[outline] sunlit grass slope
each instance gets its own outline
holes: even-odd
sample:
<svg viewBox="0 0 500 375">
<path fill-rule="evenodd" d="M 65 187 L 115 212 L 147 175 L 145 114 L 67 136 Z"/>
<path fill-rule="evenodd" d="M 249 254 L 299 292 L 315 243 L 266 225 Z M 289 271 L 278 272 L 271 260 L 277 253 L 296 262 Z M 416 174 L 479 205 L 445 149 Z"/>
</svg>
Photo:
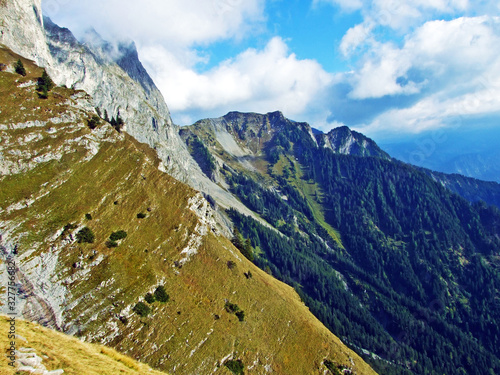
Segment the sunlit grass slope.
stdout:
<svg viewBox="0 0 500 375">
<path fill-rule="evenodd" d="M 34 319 L 38 318 L 31 307 L 38 297 L 54 310 L 46 318 L 62 330 L 86 340 L 107 345 L 154 368 L 176 374 L 231 374 L 229 361 L 241 361 L 247 374 L 326 374 L 329 361 L 339 368 L 349 368 L 358 374 L 374 374 L 373 370 L 322 325 L 300 300 L 294 290 L 257 268 L 239 253 L 228 240 L 219 235 L 208 204 L 198 193 L 159 170 L 160 163 L 152 149 L 135 141 L 125 133 L 120 134 L 103 122 L 93 131 L 85 123 L 92 113 L 79 104 L 73 91 L 59 88 L 50 93 L 47 100 L 38 99 L 32 87 L 18 87 L 41 73 L 26 60 L 29 75 L 23 78 L 7 72 L 0 73 L 1 90 L 16 98 L 23 97 L 22 105 L 32 120 L 39 116 L 50 121 L 39 126 L 22 127 L 13 125 L 26 120 L 0 108 L 0 150 L 11 172 L 0 178 L 0 230 L 5 234 L 3 240 L 17 243 L 22 276 L 30 281 L 32 294 L 28 296 L 24 311 Z M 145 295 L 155 289 L 162 284 L 170 298 L 168 302 L 145 302 Z M 76 237 L 79 230 L 87 226 L 95 236 L 94 243 L 77 243 Z M 116 242 L 117 247 L 109 247 L 110 234 L 119 230 L 126 231 L 127 237 Z M 139 316 L 132 308 L 142 301 L 152 311 L 146 316 Z M 244 314 L 243 320 L 227 309 L 227 302 L 237 305 Z M 47 351 L 40 342 L 39 352 Z M 54 365 L 65 370 L 63 362 Z M 55 120 L 66 117 L 69 121 Z"/>
<path fill-rule="evenodd" d="M 113 374 L 134 375 L 145 374 L 158 375 L 166 373 L 151 369 L 150 367 L 120 353 L 115 350 L 102 345 L 85 343 L 78 339 L 24 320 L 16 320 L 16 326 L 17 338 L 15 339 L 17 348 L 25 352 L 32 352 L 42 359 L 42 365 L 49 371 L 64 369 L 64 375 L 90 375 Z M 9 332 L 10 326 L 7 316 L 0 316 L 0 348 L 2 354 L 0 358 L 0 373 L 5 375 L 14 374 L 29 374 L 29 372 L 16 372 L 17 368 L 8 365 L 8 360 L 5 354 L 10 346 L 6 333 Z"/>
</svg>

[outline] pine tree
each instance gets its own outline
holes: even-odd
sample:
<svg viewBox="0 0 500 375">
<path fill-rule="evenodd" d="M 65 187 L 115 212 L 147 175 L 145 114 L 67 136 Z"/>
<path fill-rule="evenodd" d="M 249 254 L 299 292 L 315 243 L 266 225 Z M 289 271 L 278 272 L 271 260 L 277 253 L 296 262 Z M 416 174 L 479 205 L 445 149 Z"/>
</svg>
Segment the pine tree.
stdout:
<svg viewBox="0 0 500 375">
<path fill-rule="evenodd" d="M 48 97 L 48 93 L 55 85 L 51 78 L 50 77 L 45 70 L 44 70 L 41 77 L 38 78 L 37 87 L 37 91 L 41 92 L 38 96 L 43 99 L 47 99 Z"/>
<path fill-rule="evenodd" d="M 239 249 L 241 251 L 244 247 L 243 239 L 241 234 L 237 228 L 235 226 L 233 233 L 233 237 L 231 241 L 235 247 Z"/>
<path fill-rule="evenodd" d="M 20 59 L 14 64 L 15 72 L 23 76 L 26 76 L 26 71 L 24 66 L 21 60 Z"/>
<path fill-rule="evenodd" d="M 248 259 L 253 262 L 254 260 L 253 247 L 252 249 L 250 238 L 247 238 L 244 242 L 243 248 L 241 251 L 244 256 Z"/>
</svg>

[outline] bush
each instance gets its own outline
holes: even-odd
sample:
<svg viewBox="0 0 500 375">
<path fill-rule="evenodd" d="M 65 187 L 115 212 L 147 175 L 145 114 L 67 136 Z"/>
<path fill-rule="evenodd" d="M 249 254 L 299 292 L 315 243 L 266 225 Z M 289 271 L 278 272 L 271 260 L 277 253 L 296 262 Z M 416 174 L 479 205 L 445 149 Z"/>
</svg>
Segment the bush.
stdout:
<svg viewBox="0 0 500 375">
<path fill-rule="evenodd" d="M 233 269 L 236 267 L 236 263 L 233 261 L 228 261 L 227 263 L 227 267 L 232 270 Z"/>
<path fill-rule="evenodd" d="M 158 286 L 154 292 L 154 296 L 156 300 L 160 302 L 165 303 L 169 301 L 169 296 L 166 292 L 164 286 L 160 285 L 161 286 Z"/>
<path fill-rule="evenodd" d="M 93 115 L 90 119 L 87 120 L 87 126 L 92 130 L 96 128 L 100 123 L 100 119 L 97 115 Z"/>
<path fill-rule="evenodd" d="M 138 213 L 137 216 L 138 219 L 142 219 L 146 217 L 147 215 L 145 213 L 141 212 L 142 213 Z"/>
<path fill-rule="evenodd" d="M 78 243 L 93 243 L 95 239 L 95 236 L 91 229 L 87 227 L 83 227 L 76 235 L 76 236 Z"/>
<path fill-rule="evenodd" d="M 225 304 L 225 308 L 227 312 L 231 313 L 235 313 L 241 310 L 240 309 L 236 304 L 230 303 L 228 300 Z"/>
<path fill-rule="evenodd" d="M 245 315 L 244 311 L 239 311 L 234 314 L 238 317 L 238 318 L 240 322 L 244 321 Z"/>
<path fill-rule="evenodd" d="M 109 240 L 113 241 L 117 241 L 123 239 L 127 237 L 127 233 L 124 231 L 122 230 L 118 230 L 120 231 L 114 232 L 109 236 Z"/>
<path fill-rule="evenodd" d="M 85 218 L 88 220 L 92 220 L 92 215 L 90 213 L 86 213 L 88 214 L 85 214 Z"/>
<path fill-rule="evenodd" d="M 224 364 L 233 374 L 240 375 L 244 374 L 244 367 L 245 367 L 242 361 L 240 360 L 229 360 L 224 363 Z"/>
<path fill-rule="evenodd" d="M 23 76 L 26 76 L 26 71 L 23 64 L 21 60 L 19 59 L 15 64 L 14 66 L 15 72 Z"/>
<path fill-rule="evenodd" d="M 135 312 L 139 315 L 145 317 L 151 313 L 151 310 L 149 306 L 148 306 L 143 302 L 139 302 L 134 306 L 133 311 Z"/>
<path fill-rule="evenodd" d="M 107 240 L 105 244 L 107 248 L 114 248 L 118 247 L 118 243 L 116 241 L 108 240 Z"/>
<path fill-rule="evenodd" d="M 148 302 L 150 304 L 154 303 L 155 301 L 156 300 L 154 295 L 150 293 L 147 293 L 145 297 L 146 302 Z"/>
</svg>

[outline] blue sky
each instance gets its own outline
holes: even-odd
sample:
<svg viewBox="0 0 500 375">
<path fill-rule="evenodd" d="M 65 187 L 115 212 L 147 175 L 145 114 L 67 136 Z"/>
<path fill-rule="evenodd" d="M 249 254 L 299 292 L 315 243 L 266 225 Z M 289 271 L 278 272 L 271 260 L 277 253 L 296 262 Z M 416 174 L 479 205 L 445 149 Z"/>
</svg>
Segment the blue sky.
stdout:
<svg viewBox="0 0 500 375">
<path fill-rule="evenodd" d="M 305 121 L 325 131 L 345 124 L 381 141 L 407 137 L 441 129 L 469 128 L 483 124 L 500 124 L 500 8 L 498 1 L 446 0 L 194 0 L 150 0 L 146 3 L 128 0 L 69 2 L 65 0 L 43 0 L 44 12 L 60 25 L 70 28 L 79 36 L 87 27 L 93 27 L 107 39 L 135 40 L 140 58 L 163 94 L 176 124 L 185 125 L 206 117 L 218 117 L 232 110 L 262 112 L 280 110 L 291 119 Z"/>
</svg>

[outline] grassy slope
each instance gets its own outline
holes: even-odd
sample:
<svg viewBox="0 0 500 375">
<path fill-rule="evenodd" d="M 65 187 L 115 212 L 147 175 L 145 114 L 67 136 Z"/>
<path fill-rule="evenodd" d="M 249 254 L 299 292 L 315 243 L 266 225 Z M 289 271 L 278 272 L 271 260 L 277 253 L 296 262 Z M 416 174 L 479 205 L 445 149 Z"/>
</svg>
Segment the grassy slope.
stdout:
<svg viewBox="0 0 500 375">
<path fill-rule="evenodd" d="M 338 364 L 355 368 L 358 374 L 374 373 L 356 354 L 340 343 L 304 306 L 293 289 L 274 279 L 240 256 L 228 240 L 210 233 L 202 238 L 198 253 L 182 267 L 174 265 L 185 256 L 181 252 L 191 241 L 199 223 L 198 217 L 185 207 L 196 192 L 155 168 L 159 163 L 153 150 L 125 135 L 119 135 L 107 125 L 101 125 L 100 130 L 108 141 L 101 141 L 98 153 L 88 161 L 88 151 L 82 146 L 74 143 L 61 159 L 40 164 L 26 173 L 0 178 L 0 229 L 11 228 L 10 237 L 17 239 L 21 256 L 31 248 L 36 249 L 32 256 L 54 252 L 59 253 L 55 278 L 70 291 L 63 305 L 63 319 L 72 324 L 66 328 L 88 340 L 105 343 L 156 368 L 178 374 L 199 373 L 229 373 L 221 361 L 230 357 L 242 359 L 247 368 L 246 373 L 263 373 L 267 365 L 277 374 L 322 374 L 326 369 L 322 361 L 328 359 Z M 10 128 L 2 131 L 0 145 L 7 156 L 9 150 L 19 149 L 34 155 L 66 145 L 77 136 L 92 137 L 93 133 L 82 123 L 89 114 L 80 113 L 82 124 L 48 124 L 45 128 L 14 130 Z M 30 89 L 15 89 L 10 95 L 25 96 L 23 106 L 35 116 L 59 111 L 74 110 L 65 106 L 72 92 L 57 88 L 47 101 L 39 100 Z M 160 283 L 164 284 L 172 300 L 166 304 L 154 303 L 152 315 L 140 317 L 129 310 Z M 66 223 L 90 226 L 96 236 L 95 244 L 77 244 L 58 236 Z M 26 60 L 25 65 L 30 72 L 26 78 L 7 73 L 0 73 L 1 90 L 11 90 L 16 80 L 28 81 L 41 73 Z M 117 249 L 108 249 L 104 244 L 112 231 L 125 230 L 128 234 Z M 33 133 L 43 134 L 43 140 L 30 142 L 23 146 L 1 143 Z M 224 308 L 226 299 L 237 304 L 245 313 L 245 322 L 239 322 L 235 315 L 227 313 Z M 10 114 L 1 107 L 0 123 L 11 123 Z M 11 204 L 23 202 L 18 209 L 6 210 Z M 48 135 L 49 127 L 57 130 L 53 139 Z M 138 212 L 148 213 L 145 219 L 137 219 Z M 251 270 L 253 277 L 248 280 L 243 273 Z M 227 265 L 231 259 L 237 266 L 230 270 Z M 92 220 L 85 219 L 86 212 L 92 214 Z M 119 318 L 129 316 L 125 325 Z"/>
<path fill-rule="evenodd" d="M 16 338 L 17 349 L 27 348 L 36 350 L 36 355 L 43 359 L 42 364 L 49 371 L 60 369 L 64 369 L 64 375 L 82 375 L 121 374 L 125 375 L 144 374 L 158 375 L 166 373 L 153 370 L 148 366 L 119 353 L 115 350 L 101 345 L 85 343 L 75 338 L 24 320 L 17 320 L 16 324 L 17 340 Z M 7 359 L 4 354 L 9 346 L 6 332 L 8 332 L 10 327 L 7 317 L 0 315 L 0 349 L 2 353 L 0 357 L 0 372 L 5 375 L 20 373 L 8 365 Z"/>
</svg>

